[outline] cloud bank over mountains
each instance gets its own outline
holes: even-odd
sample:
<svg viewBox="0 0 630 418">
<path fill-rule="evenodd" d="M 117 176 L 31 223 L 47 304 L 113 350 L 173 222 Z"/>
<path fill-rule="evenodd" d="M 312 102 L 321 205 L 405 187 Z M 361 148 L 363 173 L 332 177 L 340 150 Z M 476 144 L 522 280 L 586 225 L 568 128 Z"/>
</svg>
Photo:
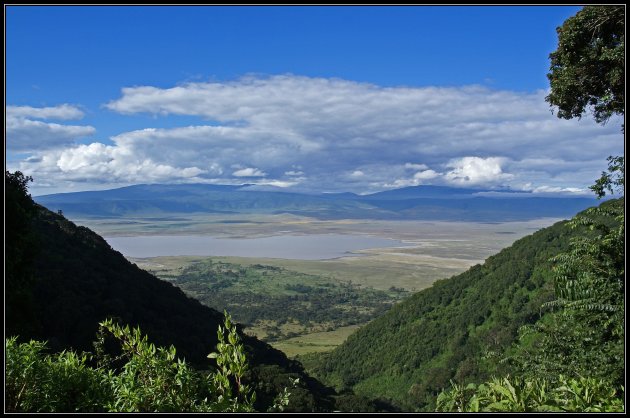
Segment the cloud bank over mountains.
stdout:
<svg viewBox="0 0 630 418">
<path fill-rule="evenodd" d="M 79 108 L 67 104 L 63 104 L 58 106 L 38 108 L 27 106 L 6 106 L 6 146 L 8 150 L 19 152 L 34 152 L 68 146 L 72 146 L 77 139 L 94 135 L 97 130 L 91 126 L 68 125 L 42 121 L 36 119 L 53 120 L 70 120 L 83 118 L 84 114 Z"/>
<path fill-rule="evenodd" d="M 148 86 L 124 87 L 121 96 L 104 104 L 98 112 L 115 112 L 132 118 L 137 115 L 154 115 L 170 125 L 122 132 L 104 141 L 93 126 L 51 122 L 82 119 L 84 113 L 79 107 L 65 104 L 53 107 L 7 106 L 6 151 L 25 154 L 24 158 L 9 165 L 35 177 L 37 187 L 65 184 L 84 189 L 140 183 L 194 182 L 232 184 L 250 183 L 307 190 L 368 192 L 421 184 L 491 187 L 502 187 L 535 192 L 587 192 L 587 188 L 605 167 L 606 156 L 623 154 L 623 137 L 618 120 L 601 127 L 588 118 L 566 121 L 554 116 L 544 99 L 547 91 L 523 92 L 495 90 L 480 86 L 440 87 L 387 87 L 339 79 L 279 75 L 267 77 L 251 76 L 232 81 L 187 83 L 167 88 Z M 181 126 L 181 116 L 197 118 L 198 123 Z"/>
</svg>

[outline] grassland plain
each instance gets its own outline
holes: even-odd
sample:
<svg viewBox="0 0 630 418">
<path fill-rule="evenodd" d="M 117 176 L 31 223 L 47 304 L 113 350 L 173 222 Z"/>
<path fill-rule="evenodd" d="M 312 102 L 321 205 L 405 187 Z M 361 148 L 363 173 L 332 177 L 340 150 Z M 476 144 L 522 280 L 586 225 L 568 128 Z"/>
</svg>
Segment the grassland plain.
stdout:
<svg viewBox="0 0 630 418">
<path fill-rule="evenodd" d="M 429 287 L 436 280 L 460 273 L 510 245 L 516 240 L 556 221 L 551 218 L 519 222 L 493 223 L 358 220 L 326 221 L 289 215 L 241 216 L 228 215 L 181 218 L 103 219 L 89 220 L 86 225 L 110 236 L 190 233 L 235 238 L 273 236 L 285 234 L 303 235 L 328 233 L 335 234 L 366 234 L 401 240 L 407 247 L 375 248 L 357 251 L 362 256 L 346 257 L 323 260 L 292 260 L 280 258 L 217 257 L 182 256 L 174 257 L 129 258 L 139 266 L 152 272 L 164 279 L 177 276 L 191 265 L 209 260 L 245 267 L 269 266 L 300 274 L 289 274 L 295 285 L 312 285 L 314 281 L 349 284 L 358 290 L 365 289 L 388 292 L 393 301 L 397 299 L 391 290 L 414 292 Z M 334 322 L 304 325 L 290 319 L 280 324 L 263 320 L 249 326 L 249 332 L 263 338 L 271 339 L 270 343 L 290 355 L 329 350 L 342 343 L 350 333 L 362 325 Z M 362 312 L 356 305 L 353 313 Z"/>
<path fill-rule="evenodd" d="M 333 333 L 327 337 L 328 342 L 322 347 L 322 339 L 327 336 L 318 334 L 366 323 L 384 313 L 394 304 L 407 296 L 408 292 L 402 289 L 393 288 L 386 291 L 373 289 L 323 276 L 300 273 L 280 267 L 258 264 L 236 264 L 209 258 L 188 258 L 183 262 L 177 257 L 168 257 L 164 264 L 153 262 L 143 264 L 144 268 L 161 279 L 168 281 L 181 288 L 186 294 L 215 309 L 231 312 L 235 320 L 246 326 L 247 332 L 272 343 L 311 334 L 311 340 L 315 339 L 318 343 L 293 340 L 284 345 L 302 349 L 297 352 L 287 351 L 291 355 L 303 352 L 305 345 L 316 350 L 333 348 L 349 334 Z"/>
<path fill-rule="evenodd" d="M 412 291 L 418 291 L 431 285 L 435 280 L 463 272 L 471 266 L 482 262 L 489 256 L 510 245 L 514 241 L 543 227 L 553 224 L 558 219 L 546 218 L 532 221 L 497 223 L 350 220 L 334 221 L 325 221 L 291 215 L 259 215 L 247 216 L 240 214 L 191 217 L 184 221 L 179 218 L 139 218 L 78 220 L 106 237 L 162 234 L 185 234 L 237 238 L 251 238 L 280 235 L 337 234 L 369 235 L 401 240 L 408 247 L 381 248 L 356 251 L 362 257 L 346 257 L 324 260 L 291 260 L 283 259 L 280 252 L 278 258 L 212 257 L 218 260 L 245 265 L 262 264 L 285 268 L 306 274 L 321 275 L 386 291 L 393 286 Z M 168 257 L 155 258 L 153 262 L 168 265 L 185 263 L 191 258 L 181 257 L 176 260 Z M 138 265 L 149 262 L 149 259 L 135 259 Z M 186 228 L 182 227 L 181 222 L 186 222 Z"/>
</svg>

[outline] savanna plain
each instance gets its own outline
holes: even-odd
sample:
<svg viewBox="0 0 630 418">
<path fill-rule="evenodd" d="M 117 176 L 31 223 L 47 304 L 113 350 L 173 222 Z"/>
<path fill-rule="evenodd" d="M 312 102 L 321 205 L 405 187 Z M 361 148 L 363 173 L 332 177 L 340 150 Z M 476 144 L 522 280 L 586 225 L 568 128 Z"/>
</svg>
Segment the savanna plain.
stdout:
<svg viewBox="0 0 630 418">
<path fill-rule="evenodd" d="M 324 220 L 289 214 L 187 214 L 183 216 L 127 216 L 123 218 L 91 218 L 73 219 L 77 224 L 87 226 L 104 237 L 117 250 L 138 266 L 179 287 L 188 295 L 213 308 L 230 312 L 236 320 L 244 325 L 246 332 L 262 339 L 291 356 L 331 350 L 340 344 L 354 331 L 411 294 L 431 286 L 437 280 L 447 278 L 464 271 L 523 237 L 552 224 L 560 219 L 546 218 L 517 222 L 395 221 L 359 219 L 345 220 Z M 177 250 L 196 240 L 200 240 L 193 250 Z M 213 248 L 204 247 L 204 238 L 215 240 Z M 225 249 L 221 242 L 229 243 L 230 251 Z"/>
</svg>

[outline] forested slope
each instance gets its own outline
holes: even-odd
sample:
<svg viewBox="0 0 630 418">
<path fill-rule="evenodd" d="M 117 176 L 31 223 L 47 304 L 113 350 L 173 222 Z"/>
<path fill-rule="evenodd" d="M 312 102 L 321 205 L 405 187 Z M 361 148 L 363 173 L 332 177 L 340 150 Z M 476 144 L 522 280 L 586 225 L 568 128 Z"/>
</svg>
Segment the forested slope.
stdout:
<svg viewBox="0 0 630 418">
<path fill-rule="evenodd" d="M 405 410 L 424 409 L 432 410 L 435 406 L 435 398 L 441 390 L 450 386 L 450 378 L 460 382 L 478 382 L 488 379 L 492 375 L 504 375 L 510 372 L 509 364 L 498 361 L 507 354 L 517 337 L 517 331 L 522 325 L 535 323 L 541 316 L 543 303 L 554 298 L 550 257 L 568 250 L 570 237 L 586 233 L 582 230 L 566 228 L 566 222 L 560 222 L 521 239 L 480 264 L 459 275 L 435 282 L 432 287 L 424 290 L 395 306 L 387 313 L 368 324 L 349 337 L 346 342 L 330 353 L 302 358 L 307 368 L 323 380 L 340 388 L 352 388 L 358 393 L 392 400 Z M 621 205 L 621 200 L 605 202 L 604 205 Z"/>
</svg>

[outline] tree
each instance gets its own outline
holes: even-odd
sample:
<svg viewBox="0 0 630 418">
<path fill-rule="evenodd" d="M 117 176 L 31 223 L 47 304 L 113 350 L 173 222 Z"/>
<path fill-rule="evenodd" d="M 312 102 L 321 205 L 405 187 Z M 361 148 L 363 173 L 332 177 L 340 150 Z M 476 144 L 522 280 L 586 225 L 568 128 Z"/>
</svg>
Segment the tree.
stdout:
<svg viewBox="0 0 630 418">
<path fill-rule="evenodd" d="M 560 373 L 601 378 L 615 386 L 623 385 L 624 361 L 625 232 L 624 205 L 625 165 L 623 156 L 608 157 L 609 169 L 590 187 L 600 199 L 608 193 L 619 193 L 623 199 L 607 202 L 578 215 L 567 224 L 573 228 L 581 228 L 585 232 L 571 240 L 570 250 L 553 257 L 553 276 L 556 299 L 544 305 L 559 309 L 535 326 L 542 337 L 539 345 L 527 359 L 528 369 L 535 369 L 538 375 L 556 376 Z M 559 106 L 558 117 L 569 119 L 582 116 L 587 107 L 591 108 L 596 122 L 603 124 L 614 114 L 624 115 L 624 28 L 625 10 L 623 6 L 587 6 L 558 28 L 559 41 L 558 50 L 551 54 L 551 72 L 548 76 L 551 83 L 551 93 L 546 99 L 550 104 Z"/>
<path fill-rule="evenodd" d="M 618 156 L 616 157 L 610 156 L 608 157 L 609 165 L 608 172 L 602 172 L 601 176 L 590 189 L 594 191 L 599 199 L 606 195 L 606 190 L 610 193 L 616 192 L 622 195 L 624 194 L 625 182 L 625 166 L 624 157 Z"/>
<path fill-rule="evenodd" d="M 550 54 L 551 66 L 547 76 L 550 82 L 551 92 L 545 99 L 550 105 L 558 107 L 557 117 L 567 119 L 580 118 L 590 106 L 596 122 L 604 125 L 613 114 L 625 115 L 625 6 L 585 6 L 581 11 L 564 22 L 562 26 L 557 28 L 558 36 L 558 49 Z M 604 172 L 591 188 L 599 198 L 605 197 L 606 190 L 611 193 L 616 191 L 623 195 L 625 174 L 624 157 L 618 156 L 609 156 L 609 173 Z"/>
<path fill-rule="evenodd" d="M 5 303 L 6 327 L 8 332 L 25 331 L 34 323 L 31 285 L 34 281 L 32 265 L 38 248 L 36 237 L 32 229 L 32 221 L 37 212 L 36 206 L 28 192 L 28 183 L 33 180 L 31 176 L 26 176 L 19 171 L 12 173 L 5 171 L 5 288 L 6 296 Z"/>
<path fill-rule="evenodd" d="M 34 180 L 29 176 L 25 176 L 19 171 L 12 173 L 5 171 L 5 242 L 11 245 L 5 245 L 5 249 L 10 252 L 7 255 L 7 262 L 20 266 L 24 265 L 23 260 L 31 243 L 29 241 L 30 223 L 36 211 L 34 203 L 31 197 L 28 193 L 28 182 Z M 12 273 L 15 269 L 7 269 Z"/>
<path fill-rule="evenodd" d="M 624 115 L 625 43 L 625 6 L 586 6 L 574 16 L 566 20 L 562 26 L 557 28 L 558 38 L 558 49 L 550 54 L 551 64 L 550 71 L 547 75 L 551 85 L 551 93 L 545 98 L 550 105 L 558 107 L 557 116 L 565 119 L 580 118 L 590 107 L 596 122 L 605 124 L 613 114 Z"/>
<path fill-rule="evenodd" d="M 554 264 L 552 273 L 556 298 L 542 306 L 555 309 L 546 315 L 545 319 L 535 324 L 530 331 L 538 332 L 539 339 L 533 350 L 529 351 L 521 368 L 524 374 L 532 376 L 546 376 L 552 379 L 560 373 L 571 377 L 586 376 L 605 380 L 618 388 L 624 383 L 624 353 L 625 339 L 624 331 L 625 259 L 624 244 L 623 201 L 619 199 L 606 202 L 598 207 L 588 209 L 571 220 L 568 225 L 573 228 L 580 228 L 583 232 L 572 239 L 570 249 L 556 256 L 551 260 Z"/>
</svg>

